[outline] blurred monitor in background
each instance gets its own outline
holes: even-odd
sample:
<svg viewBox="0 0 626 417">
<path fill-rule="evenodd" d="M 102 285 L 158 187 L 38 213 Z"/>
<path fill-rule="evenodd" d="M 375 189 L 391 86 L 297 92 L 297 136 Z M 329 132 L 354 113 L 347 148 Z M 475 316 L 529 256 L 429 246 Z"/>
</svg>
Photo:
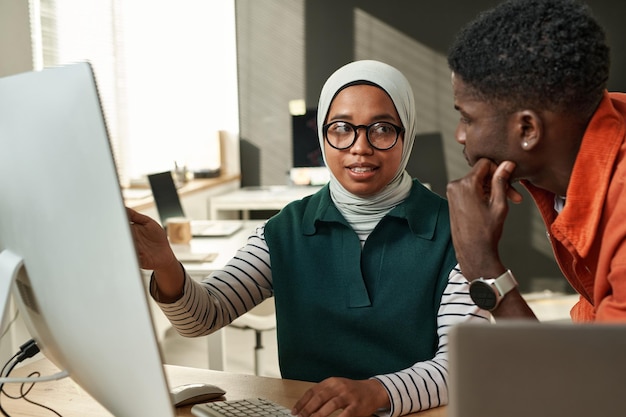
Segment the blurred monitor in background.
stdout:
<svg viewBox="0 0 626 417">
<path fill-rule="evenodd" d="M 292 115 L 292 138 L 293 168 L 306 167 L 316 167 L 325 166 L 319 144 L 317 128 L 317 109 L 308 109 L 303 115 Z"/>
</svg>

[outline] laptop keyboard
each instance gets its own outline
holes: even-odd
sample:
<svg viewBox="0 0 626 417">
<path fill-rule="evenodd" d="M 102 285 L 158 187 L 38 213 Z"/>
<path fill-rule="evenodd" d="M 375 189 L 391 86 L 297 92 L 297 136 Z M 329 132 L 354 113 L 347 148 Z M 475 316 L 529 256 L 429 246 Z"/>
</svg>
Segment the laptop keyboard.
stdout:
<svg viewBox="0 0 626 417">
<path fill-rule="evenodd" d="M 243 222 L 234 220 L 228 221 L 195 220 L 191 221 L 191 228 L 192 236 L 199 237 L 209 237 L 214 236 L 218 237 L 223 236 L 229 236 L 242 228 Z"/>
<path fill-rule="evenodd" d="M 203 417 L 230 417 L 267 416 L 291 416 L 290 410 L 285 407 L 272 402 L 266 399 L 260 398 L 252 398 L 252 399 L 221 401 L 194 405 L 191 410 L 194 416 Z"/>
</svg>

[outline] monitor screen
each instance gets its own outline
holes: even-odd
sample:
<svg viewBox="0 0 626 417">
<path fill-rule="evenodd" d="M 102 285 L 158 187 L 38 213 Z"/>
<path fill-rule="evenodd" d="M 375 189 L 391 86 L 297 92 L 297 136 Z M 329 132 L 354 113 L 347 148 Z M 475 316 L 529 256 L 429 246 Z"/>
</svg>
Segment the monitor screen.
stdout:
<svg viewBox="0 0 626 417">
<path fill-rule="evenodd" d="M 145 285 L 137 259 L 96 88 L 90 65 L 85 62 L 12 76 L 0 79 L 0 225 L 0 283 L 14 282 L 13 295 L 27 328 L 45 356 L 116 416 L 173 417 L 174 412 L 151 316 Z"/>
<path fill-rule="evenodd" d="M 293 163 L 293 168 L 310 167 L 320 167 L 325 166 L 319 144 L 317 128 L 317 109 L 308 109 L 304 115 L 292 115 L 292 141 Z"/>
</svg>

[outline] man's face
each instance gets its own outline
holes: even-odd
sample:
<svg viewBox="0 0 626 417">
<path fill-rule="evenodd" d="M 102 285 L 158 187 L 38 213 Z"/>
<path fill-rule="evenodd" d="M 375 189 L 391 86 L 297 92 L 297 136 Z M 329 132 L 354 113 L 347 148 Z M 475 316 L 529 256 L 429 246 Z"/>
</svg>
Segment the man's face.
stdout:
<svg viewBox="0 0 626 417">
<path fill-rule="evenodd" d="M 452 78 L 452 84 L 454 96 L 454 107 L 460 114 L 460 119 L 455 132 L 456 139 L 464 148 L 463 152 L 470 166 L 474 165 L 479 158 L 487 158 L 498 164 L 505 160 L 511 160 L 512 153 L 509 145 L 507 123 L 507 115 L 494 105 L 486 101 L 479 99 L 461 79 L 453 73 Z"/>
</svg>

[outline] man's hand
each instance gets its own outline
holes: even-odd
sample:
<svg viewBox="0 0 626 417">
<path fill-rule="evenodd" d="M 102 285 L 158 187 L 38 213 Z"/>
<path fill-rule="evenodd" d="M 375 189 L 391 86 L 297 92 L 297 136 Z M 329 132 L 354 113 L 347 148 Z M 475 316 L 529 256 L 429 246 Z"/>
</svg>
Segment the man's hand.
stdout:
<svg viewBox="0 0 626 417">
<path fill-rule="evenodd" d="M 354 380 L 343 378 L 331 377 L 317 384 L 306 392 L 293 408 L 292 414 L 303 417 L 327 417 L 337 410 L 342 409 L 338 417 L 350 417 L 369 416 L 381 408 L 389 408 L 390 404 L 387 392 L 381 383 L 375 379 L 361 380 Z"/>
<path fill-rule="evenodd" d="M 509 183 L 511 175 L 515 167 L 514 162 L 506 161 L 498 165 L 487 159 L 480 159 L 466 176 L 458 180 L 450 182 L 447 187 L 447 196 L 449 203 L 453 243 L 456 251 L 458 261 L 465 276 L 470 280 L 480 277 L 495 277 L 506 271 L 499 257 L 498 244 L 502 234 L 504 222 L 508 213 L 508 207 L 507 198 L 516 203 L 521 202 L 522 197 Z"/>
<path fill-rule="evenodd" d="M 522 202 L 522 195 L 510 185 L 510 179 L 516 164 L 509 161 L 502 162 L 499 166 L 487 159 L 480 159 L 465 177 L 449 183 L 447 187 L 447 197 L 449 202 L 452 237 L 458 261 L 465 277 L 471 280 L 481 277 L 488 278 L 496 278 L 506 270 L 499 257 L 498 244 L 502 234 L 504 222 L 508 213 L 507 199 L 515 203 Z M 497 309 L 492 312 L 494 318 L 521 318 L 537 320 L 535 315 L 517 289 L 507 293 Z"/>
</svg>

